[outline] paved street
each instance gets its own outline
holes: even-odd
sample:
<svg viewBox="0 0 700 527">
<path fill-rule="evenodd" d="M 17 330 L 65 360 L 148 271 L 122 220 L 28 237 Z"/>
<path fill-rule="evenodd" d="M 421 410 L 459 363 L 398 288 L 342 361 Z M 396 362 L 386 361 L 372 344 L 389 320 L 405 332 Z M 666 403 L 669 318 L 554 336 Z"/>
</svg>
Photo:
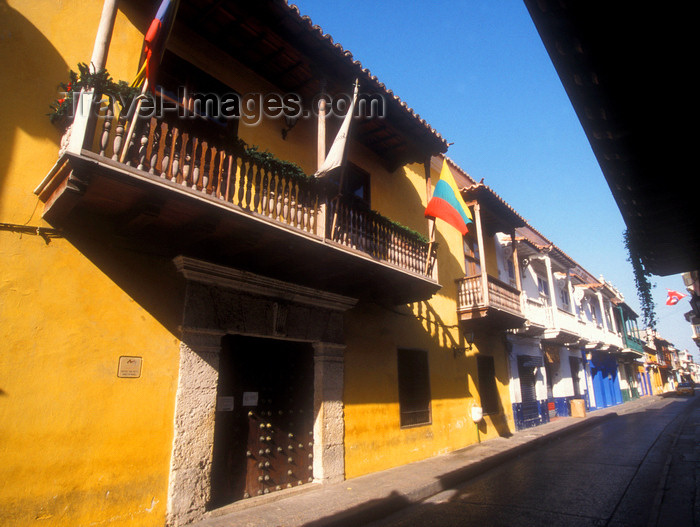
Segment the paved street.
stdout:
<svg viewBox="0 0 700 527">
<path fill-rule="evenodd" d="M 371 523 L 368 527 L 434 526 L 600 526 L 700 526 L 700 395 L 693 398 L 668 397 L 656 399 L 653 405 L 607 420 L 596 426 L 552 442 L 506 463 L 454 489 L 447 490 L 382 520 Z"/>
</svg>

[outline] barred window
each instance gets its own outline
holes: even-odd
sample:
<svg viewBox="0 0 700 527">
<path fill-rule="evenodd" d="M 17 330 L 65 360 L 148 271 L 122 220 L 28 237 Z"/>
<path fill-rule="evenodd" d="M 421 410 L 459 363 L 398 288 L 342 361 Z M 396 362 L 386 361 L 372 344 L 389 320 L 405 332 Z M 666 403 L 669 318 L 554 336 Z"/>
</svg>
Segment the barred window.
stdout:
<svg viewBox="0 0 700 527">
<path fill-rule="evenodd" d="M 419 426 L 431 423 L 430 389 L 428 359 L 427 351 L 404 349 L 399 349 L 397 354 L 400 421 L 401 427 Z"/>
</svg>

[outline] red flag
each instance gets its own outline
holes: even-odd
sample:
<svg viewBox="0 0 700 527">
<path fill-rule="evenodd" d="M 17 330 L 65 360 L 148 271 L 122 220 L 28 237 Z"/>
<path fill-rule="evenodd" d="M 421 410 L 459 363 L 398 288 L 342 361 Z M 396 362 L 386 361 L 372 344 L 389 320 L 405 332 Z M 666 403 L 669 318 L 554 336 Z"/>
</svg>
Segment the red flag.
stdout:
<svg viewBox="0 0 700 527">
<path fill-rule="evenodd" d="M 667 299 L 666 304 L 670 306 L 675 305 L 683 298 L 688 295 L 686 295 L 678 292 L 677 291 L 667 290 L 668 291 L 668 295 Z"/>
<path fill-rule="evenodd" d="M 166 41 L 171 30 L 179 2 L 179 0 L 162 0 L 159 8 L 144 37 L 144 59 L 149 87 L 152 91 L 155 89 L 156 75 L 158 67 L 163 55 Z"/>
</svg>

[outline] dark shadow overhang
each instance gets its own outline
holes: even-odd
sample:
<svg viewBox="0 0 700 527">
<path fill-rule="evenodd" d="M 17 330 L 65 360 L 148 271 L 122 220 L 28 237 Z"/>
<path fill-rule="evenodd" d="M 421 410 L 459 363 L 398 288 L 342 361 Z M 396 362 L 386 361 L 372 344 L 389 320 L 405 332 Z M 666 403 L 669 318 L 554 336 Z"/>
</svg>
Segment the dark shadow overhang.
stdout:
<svg viewBox="0 0 700 527">
<path fill-rule="evenodd" d="M 171 258 L 184 256 L 304 286 L 381 304 L 396 305 L 428 299 L 441 288 L 434 278 L 410 271 L 323 237 L 270 220 L 263 215 L 248 211 L 205 193 L 84 150 L 80 156 L 64 154 L 36 192 L 45 205 L 44 219 L 61 229 L 66 238 L 91 236 L 119 248 Z"/>
<path fill-rule="evenodd" d="M 408 163 L 422 163 L 431 156 L 447 152 L 447 141 L 423 119 L 339 44 L 335 42 L 307 17 L 302 15 L 297 7 L 282 0 L 235 1 L 231 0 L 181 0 L 172 38 L 178 38 L 178 32 L 197 35 L 252 70 L 284 93 L 300 94 L 303 101 L 311 101 L 322 91 L 321 78 L 325 79 L 325 91 L 331 95 L 351 95 L 354 82 L 358 78 L 361 93 L 370 97 L 379 96 L 384 102 L 385 114 L 383 118 L 358 119 L 352 128 L 351 137 L 378 154 L 390 172 Z M 131 8 L 141 15 L 144 31 L 159 2 L 149 2 L 152 6 L 145 7 L 130 1 Z"/>
<path fill-rule="evenodd" d="M 639 248 L 644 264 L 652 273 L 663 276 L 696 269 L 700 262 L 700 230 L 697 226 L 696 209 L 700 180 L 692 171 L 695 149 L 691 144 L 688 121 L 694 102 L 691 92 L 695 85 L 690 78 L 696 44 L 691 41 L 695 29 L 690 27 L 692 16 L 685 16 L 676 9 L 628 0 L 524 0 L 528 10 L 581 123 L 629 231 Z"/>
<path fill-rule="evenodd" d="M 482 183 L 480 183 L 460 190 L 465 203 L 476 202 L 479 204 L 482 218 L 482 223 L 486 233 L 490 236 L 498 232 L 507 233 L 511 233 L 518 227 L 526 226 L 525 220 L 518 213 L 490 188 Z"/>
</svg>

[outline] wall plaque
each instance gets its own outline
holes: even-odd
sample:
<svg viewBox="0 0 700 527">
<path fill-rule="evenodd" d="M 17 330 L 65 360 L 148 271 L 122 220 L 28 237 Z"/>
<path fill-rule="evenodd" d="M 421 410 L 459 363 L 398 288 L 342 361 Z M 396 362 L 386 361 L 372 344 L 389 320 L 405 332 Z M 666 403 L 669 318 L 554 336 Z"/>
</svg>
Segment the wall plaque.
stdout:
<svg viewBox="0 0 700 527">
<path fill-rule="evenodd" d="M 123 378 L 138 378 L 141 376 L 142 362 L 142 357 L 132 356 L 120 356 L 118 366 L 118 377 Z"/>
</svg>

